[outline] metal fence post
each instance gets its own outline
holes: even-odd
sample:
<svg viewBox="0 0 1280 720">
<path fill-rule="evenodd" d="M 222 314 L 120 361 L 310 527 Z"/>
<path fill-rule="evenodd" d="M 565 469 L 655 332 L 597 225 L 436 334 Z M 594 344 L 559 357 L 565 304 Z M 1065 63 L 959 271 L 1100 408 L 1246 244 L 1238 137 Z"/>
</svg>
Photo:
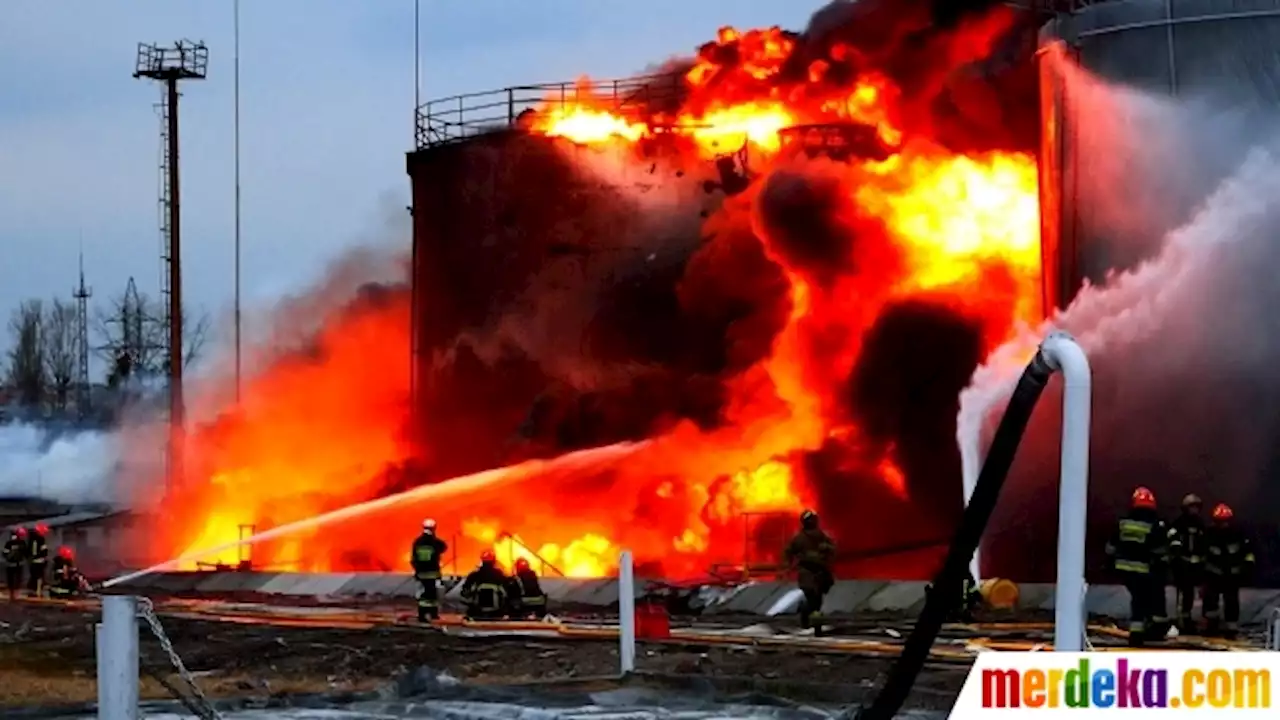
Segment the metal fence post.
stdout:
<svg viewBox="0 0 1280 720">
<path fill-rule="evenodd" d="M 632 555 L 630 551 L 623 551 L 620 556 L 619 569 L 619 630 L 620 644 L 619 653 L 621 674 L 625 676 L 635 671 L 636 632 L 635 623 L 635 589 L 633 571 Z"/>
<path fill-rule="evenodd" d="M 105 596 L 102 601 L 102 622 L 96 626 L 97 683 L 98 693 L 98 720 L 139 720 L 139 639 L 136 600 L 130 596 Z"/>
</svg>

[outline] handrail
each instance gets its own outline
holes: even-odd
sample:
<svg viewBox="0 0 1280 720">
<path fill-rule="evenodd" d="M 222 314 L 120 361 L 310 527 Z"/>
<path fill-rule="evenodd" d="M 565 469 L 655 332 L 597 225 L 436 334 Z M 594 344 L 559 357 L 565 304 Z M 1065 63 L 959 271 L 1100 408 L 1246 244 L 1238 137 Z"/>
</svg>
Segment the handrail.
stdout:
<svg viewBox="0 0 1280 720">
<path fill-rule="evenodd" d="M 418 108 L 416 114 L 416 143 L 419 150 L 460 141 L 484 133 L 514 127 L 523 112 L 528 110 L 562 107 L 587 101 L 615 112 L 624 112 L 632 108 L 638 114 L 648 112 L 655 106 L 678 98 L 684 90 L 683 79 L 678 73 L 644 75 L 610 80 L 550 83 L 512 86 L 498 90 L 467 93 L 428 101 Z"/>
<path fill-rule="evenodd" d="M 551 570 L 561 577 L 567 577 L 565 573 L 527 545 L 512 533 L 504 531 L 497 536 L 499 540 L 506 539 L 510 540 L 512 544 L 518 546 L 523 549 L 540 562 L 542 572 L 539 574 L 544 574 L 547 569 Z M 514 551 L 509 554 L 509 565 L 514 565 Z"/>
</svg>

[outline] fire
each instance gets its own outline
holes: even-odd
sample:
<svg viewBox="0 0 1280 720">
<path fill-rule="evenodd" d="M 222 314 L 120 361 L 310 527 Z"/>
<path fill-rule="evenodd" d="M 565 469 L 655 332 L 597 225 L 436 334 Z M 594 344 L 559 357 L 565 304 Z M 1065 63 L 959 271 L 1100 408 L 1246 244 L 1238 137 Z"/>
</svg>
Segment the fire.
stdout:
<svg viewBox="0 0 1280 720">
<path fill-rule="evenodd" d="M 925 300 L 975 328 L 982 353 L 1041 316 L 1039 222 L 1035 158 L 1020 150 L 954 151 L 935 134 L 937 121 L 917 95 L 942 80 L 899 85 L 892 62 L 874 66 L 866 50 L 836 41 L 816 54 L 780 28 L 742 31 L 726 28 L 678 73 L 678 103 L 616 103 L 584 82 L 571 100 L 552 98 L 520 121 L 523 129 L 566 147 L 611 148 L 643 169 L 668 164 L 684 173 L 711 173 L 709 160 L 741 156 L 742 191 L 729 191 L 705 224 L 703 246 L 687 261 L 685 283 L 693 283 L 695 270 L 721 261 L 719 239 L 749 233 L 778 279 L 776 294 L 758 277 L 719 291 L 768 296 L 778 319 L 759 356 L 718 377 L 720 403 L 714 424 L 669 413 L 637 454 L 610 466 L 566 474 L 508 473 L 503 490 L 469 492 L 430 507 L 408 509 L 254 549 L 255 565 L 293 569 L 405 569 L 408 544 L 423 516 L 435 517 L 453 553 L 446 565 L 465 573 L 481 550 L 492 550 L 504 566 L 522 558 L 546 573 L 585 578 L 613 573 L 621 549 L 669 577 L 701 574 L 715 562 L 744 563 L 743 538 L 755 532 L 756 552 L 776 558 L 781 543 L 752 530 L 748 516 L 794 518 L 803 508 L 818 507 L 826 514 L 858 511 L 899 535 L 920 522 L 921 457 L 931 455 L 901 438 L 917 399 L 894 400 L 876 416 L 867 398 L 884 389 L 874 379 L 858 384 L 886 316 L 904 301 Z M 281 358 L 249 383 L 242 406 L 196 436 L 194 453 L 204 478 L 192 511 L 172 533 L 175 549 L 198 550 L 236 539 L 246 525 L 265 528 L 387 493 L 399 483 L 445 480 L 430 464 L 467 450 L 406 439 L 403 419 L 408 391 L 408 314 L 403 297 L 389 304 L 358 306 L 330 319 L 307 352 Z M 827 127 L 846 140 L 865 129 L 881 148 L 845 147 L 840 159 L 810 159 L 785 152 L 779 132 L 797 126 Z M 956 38 L 941 55 L 951 60 L 989 44 L 991 22 L 983 21 L 976 39 Z M 861 537 L 855 524 L 835 529 L 842 543 Z M 486 387 L 473 387 L 482 416 Z M 867 531 L 872 550 L 882 531 Z"/>
</svg>

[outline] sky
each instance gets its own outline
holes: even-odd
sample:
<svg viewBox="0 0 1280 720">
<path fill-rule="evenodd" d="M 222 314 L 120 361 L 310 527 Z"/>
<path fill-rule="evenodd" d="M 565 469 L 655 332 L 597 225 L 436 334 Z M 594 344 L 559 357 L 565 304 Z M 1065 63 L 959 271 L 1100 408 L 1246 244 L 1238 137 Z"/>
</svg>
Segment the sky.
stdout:
<svg viewBox="0 0 1280 720">
<path fill-rule="evenodd" d="M 138 42 L 169 44 L 184 38 L 206 42 L 209 49 L 208 79 L 184 84 L 181 111 L 182 258 L 188 311 L 227 317 L 234 294 L 234 25 L 232 0 L 4 0 L 0 7 L 0 310 L 6 314 L 25 298 L 69 297 L 77 281 L 77 257 L 82 247 L 94 305 L 120 294 L 131 276 L 146 295 L 158 296 L 161 269 L 157 198 L 159 183 L 159 84 L 133 77 Z M 245 0 L 240 7 L 240 85 L 242 292 L 247 312 L 312 281 L 347 248 L 369 242 L 409 244 L 389 227 L 410 202 L 404 155 L 413 146 L 414 66 L 414 0 Z M 421 0 L 421 99 L 429 99 L 523 84 L 630 76 L 673 56 L 689 55 L 725 24 L 743 27 L 778 25 L 799 30 L 822 0 L 538 0 Z"/>
</svg>

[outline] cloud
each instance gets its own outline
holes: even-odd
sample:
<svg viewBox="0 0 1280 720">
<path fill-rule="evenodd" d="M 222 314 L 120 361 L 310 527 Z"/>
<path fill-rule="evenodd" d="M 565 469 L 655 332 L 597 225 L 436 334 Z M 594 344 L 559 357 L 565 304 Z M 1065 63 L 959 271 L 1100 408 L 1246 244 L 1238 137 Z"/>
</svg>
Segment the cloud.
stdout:
<svg viewBox="0 0 1280 720">
<path fill-rule="evenodd" d="M 0 28 L 0 239 L 7 254 L 0 294 L 0 312 L 29 296 L 68 295 L 75 281 L 76 255 L 82 244 L 90 281 L 100 299 L 119 292 L 133 275 L 144 292 L 156 294 L 160 275 L 158 220 L 158 87 L 131 77 L 138 41 L 165 43 L 181 38 L 202 39 L 211 47 L 208 80 L 185 84 L 181 110 L 184 286 L 188 303 L 216 312 L 230 304 L 233 285 L 233 41 L 231 2 L 208 3 L 135 0 L 125 7 L 91 2 L 7 0 Z M 312 280 L 334 256 L 372 229 L 384 227 L 388 196 L 409 203 L 403 155 L 412 145 L 413 62 L 412 1 L 354 3 L 341 0 L 241 2 L 241 88 L 243 288 L 252 297 Z M 818 2 L 653 0 L 642 8 L 576 0 L 551 0 L 535 4 L 422 1 L 423 99 L 525 83 L 570 80 L 582 74 L 609 77 L 633 74 L 672 55 L 690 53 L 722 24 L 799 26 Z"/>
</svg>

